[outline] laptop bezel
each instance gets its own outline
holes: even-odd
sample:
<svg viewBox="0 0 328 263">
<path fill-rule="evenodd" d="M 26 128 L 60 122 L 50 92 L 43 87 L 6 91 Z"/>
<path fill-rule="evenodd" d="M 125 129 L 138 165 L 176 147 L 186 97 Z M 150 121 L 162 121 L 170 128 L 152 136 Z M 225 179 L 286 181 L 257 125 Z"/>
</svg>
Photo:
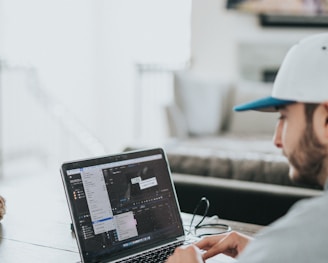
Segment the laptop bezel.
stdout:
<svg viewBox="0 0 328 263">
<path fill-rule="evenodd" d="M 167 157 L 163 149 L 161 148 L 149 148 L 147 149 L 143 149 L 130 151 L 108 155 L 89 158 L 66 162 L 61 165 L 60 171 L 63 183 L 70 214 L 72 221 L 75 233 L 79 233 L 78 232 L 77 220 L 75 218 L 76 211 L 72 205 L 72 197 L 68 191 L 68 185 L 67 170 L 76 169 L 84 167 L 93 166 L 101 164 L 105 164 L 111 162 L 125 160 L 128 158 L 134 158 L 137 156 L 145 156 L 153 154 L 160 153 L 162 156 L 167 168 L 167 172 L 171 183 L 172 192 L 174 196 L 179 222 L 181 226 L 181 232 L 174 237 L 157 243 L 153 243 L 147 247 L 132 249 L 130 251 L 121 253 L 117 256 L 108 255 L 104 254 L 96 258 L 96 262 L 100 261 L 100 262 L 108 260 L 115 261 L 128 256 L 132 254 L 137 254 L 147 250 L 151 249 L 170 243 L 177 241 L 183 241 L 185 238 L 185 234 L 182 221 L 180 208 L 175 189 Z M 78 234 L 76 234 L 76 239 L 80 255 L 82 262 L 93 262 L 86 256 L 82 245 L 81 238 Z"/>
</svg>

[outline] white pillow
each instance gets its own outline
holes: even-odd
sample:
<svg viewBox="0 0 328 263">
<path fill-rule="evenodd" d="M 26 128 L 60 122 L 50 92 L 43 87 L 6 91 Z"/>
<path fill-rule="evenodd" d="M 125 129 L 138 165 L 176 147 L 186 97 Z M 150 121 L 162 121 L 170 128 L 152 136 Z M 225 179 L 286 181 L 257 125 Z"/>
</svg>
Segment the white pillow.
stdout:
<svg viewBox="0 0 328 263">
<path fill-rule="evenodd" d="M 268 113 L 253 111 L 247 111 L 243 112 L 232 112 L 231 116 L 230 131 L 236 134 L 269 134 L 273 135 L 277 121 L 278 117 L 278 113 Z M 270 83 L 253 82 L 245 81 L 238 84 L 234 91 L 233 107 L 234 106 L 241 104 L 264 97 L 271 96 L 272 84 Z"/>
<path fill-rule="evenodd" d="M 203 77 L 196 76 L 189 72 L 180 72 L 175 74 L 174 82 L 176 103 L 180 107 L 185 118 L 189 134 L 198 136 L 203 135 L 216 135 L 221 129 L 224 117 L 224 106 L 223 108 L 224 95 L 227 91 L 227 85 L 224 85 L 221 81 L 210 79 Z"/>
</svg>

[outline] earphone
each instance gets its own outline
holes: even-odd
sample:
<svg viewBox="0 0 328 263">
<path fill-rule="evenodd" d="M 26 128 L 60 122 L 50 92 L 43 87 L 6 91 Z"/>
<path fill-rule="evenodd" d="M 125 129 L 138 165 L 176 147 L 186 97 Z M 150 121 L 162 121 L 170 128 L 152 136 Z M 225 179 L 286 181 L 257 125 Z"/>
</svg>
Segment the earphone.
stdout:
<svg viewBox="0 0 328 263">
<path fill-rule="evenodd" d="M 202 224 L 205 219 L 206 219 L 210 205 L 209 201 L 206 197 L 202 197 L 198 203 L 197 204 L 193 212 L 193 214 L 189 227 L 189 234 L 191 233 L 192 225 L 198 210 L 203 202 L 205 202 L 205 210 L 203 214 L 202 219 L 193 227 L 194 229 L 194 234 L 198 237 L 204 237 L 202 236 L 221 234 L 229 232 L 232 230 L 230 226 L 226 224 L 216 223 L 210 223 Z M 198 235 L 196 234 L 197 230 L 202 228 L 209 228 L 213 229 L 214 228 L 218 228 L 222 229 L 222 231 L 216 232 L 205 233 Z"/>
</svg>

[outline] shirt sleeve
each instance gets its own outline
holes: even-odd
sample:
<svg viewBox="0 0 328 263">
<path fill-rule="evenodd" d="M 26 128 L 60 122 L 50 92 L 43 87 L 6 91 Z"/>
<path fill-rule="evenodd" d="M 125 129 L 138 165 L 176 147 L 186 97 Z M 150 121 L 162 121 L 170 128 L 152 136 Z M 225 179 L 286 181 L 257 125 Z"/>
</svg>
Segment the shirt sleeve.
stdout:
<svg viewBox="0 0 328 263">
<path fill-rule="evenodd" d="M 328 195 L 308 200 L 304 200 L 297 203 L 288 213 L 288 214 L 258 233 L 255 238 L 238 258 L 238 263 L 269 263 L 296 262 L 301 263 L 316 262 L 327 262 L 328 256 L 328 251 L 327 247 L 328 241 L 328 213 Z"/>
</svg>

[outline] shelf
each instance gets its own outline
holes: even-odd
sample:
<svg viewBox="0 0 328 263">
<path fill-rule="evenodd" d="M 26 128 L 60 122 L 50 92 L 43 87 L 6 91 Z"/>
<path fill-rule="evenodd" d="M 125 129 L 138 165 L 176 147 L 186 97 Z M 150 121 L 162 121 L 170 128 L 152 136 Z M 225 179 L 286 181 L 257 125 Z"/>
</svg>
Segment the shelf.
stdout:
<svg viewBox="0 0 328 263">
<path fill-rule="evenodd" d="M 311 28 L 316 27 L 316 28 L 321 27 L 328 27 L 328 15 L 309 16 L 305 15 L 287 15 L 265 14 L 260 14 L 259 17 L 260 22 L 262 26 L 273 27 L 313 27 Z"/>
</svg>

